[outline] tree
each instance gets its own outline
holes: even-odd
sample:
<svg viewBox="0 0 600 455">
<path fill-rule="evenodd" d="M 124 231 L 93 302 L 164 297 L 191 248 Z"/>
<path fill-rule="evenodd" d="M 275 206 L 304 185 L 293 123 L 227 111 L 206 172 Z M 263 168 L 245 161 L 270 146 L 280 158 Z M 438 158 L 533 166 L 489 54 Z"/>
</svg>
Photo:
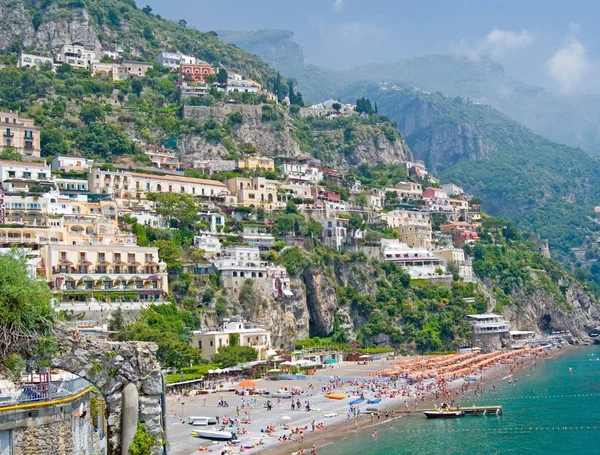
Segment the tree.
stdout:
<svg viewBox="0 0 600 455">
<path fill-rule="evenodd" d="M 121 332 L 125 327 L 125 323 L 123 313 L 121 307 L 118 308 L 112 312 L 108 324 L 108 330 L 114 332 Z"/>
<path fill-rule="evenodd" d="M 339 112 L 342 106 L 341 103 L 337 102 L 334 102 L 332 105 L 332 109 L 337 112 Z"/>
<path fill-rule="evenodd" d="M 165 217 L 169 220 L 175 220 L 178 226 L 189 230 L 193 229 L 195 224 L 198 220 L 197 209 L 195 200 L 191 195 L 178 193 L 152 193 L 147 195 L 147 198 L 157 203 L 155 209 L 157 213 Z"/>
<path fill-rule="evenodd" d="M 187 26 L 187 21 L 184 19 L 180 19 L 178 22 L 179 25 L 185 27 Z"/>
<path fill-rule="evenodd" d="M 360 207 L 364 207 L 367 206 L 368 202 L 368 198 L 366 194 L 364 193 L 362 193 L 357 196 L 356 202 Z"/>
<path fill-rule="evenodd" d="M 140 96 L 144 88 L 144 86 L 141 80 L 136 78 L 131 80 L 131 88 L 133 92 L 134 93 L 139 96 Z"/>
<path fill-rule="evenodd" d="M 43 357 L 53 350 L 56 345 L 51 333 L 54 316 L 49 289 L 46 282 L 30 275 L 27 264 L 27 259 L 23 250 L 12 250 L 0 255 L 0 367 L 8 357 L 13 354 L 18 356 Z"/>
<path fill-rule="evenodd" d="M 223 87 L 227 85 L 228 79 L 228 75 L 227 71 L 223 68 L 220 68 L 218 72 L 216 77 L 216 81 L 219 85 Z"/>
<path fill-rule="evenodd" d="M 158 248 L 158 254 L 160 259 L 166 263 L 169 269 L 178 269 L 182 267 L 181 258 L 181 248 L 177 245 L 171 241 L 165 240 L 157 240 L 152 242 L 151 246 Z"/>
<path fill-rule="evenodd" d="M 233 346 L 223 346 L 219 348 L 216 354 L 215 353 L 212 360 L 223 368 L 228 368 L 240 364 L 254 361 L 258 358 L 258 353 L 254 348 L 247 346 Z"/>
<path fill-rule="evenodd" d="M 285 212 L 288 214 L 297 214 L 298 212 L 297 207 L 294 201 L 293 200 L 289 200 L 286 205 Z"/>
<path fill-rule="evenodd" d="M 152 8 L 148 5 L 146 5 L 142 10 L 143 13 L 149 15 L 152 13 Z"/>
<path fill-rule="evenodd" d="M 363 97 L 358 99 L 357 99 L 355 111 L 358 113 L 372 114 L 375 112 L 372 106 L 371 100 L 367 98 Z"/>
<path fill-rule="evenodd" d="M 14 148 L 10 147 L 5 149 L 0 152 L 0 159 L 5 160 L 18 161 L 22 161 L 22 155 Z"/>
<path fill-rule="evenodd" d="M 153 451 L 154 446 L 156 442 L 156 438 L 149 433 L 148 432 L 145 426 L 142 422 L 137 422 L 137 428 L 135 434 L 128 451 L 130 455 L 151 455 Z"/>
<path fill-rule="evenodd" d="M 94 102 L 86 102 L 81 108 L 79 116 L 84 123 L 88 124 L 93 122 L 100 121 L 104 120 L 104 110 L 102 106 L 98 103 Z"/>
</svg>

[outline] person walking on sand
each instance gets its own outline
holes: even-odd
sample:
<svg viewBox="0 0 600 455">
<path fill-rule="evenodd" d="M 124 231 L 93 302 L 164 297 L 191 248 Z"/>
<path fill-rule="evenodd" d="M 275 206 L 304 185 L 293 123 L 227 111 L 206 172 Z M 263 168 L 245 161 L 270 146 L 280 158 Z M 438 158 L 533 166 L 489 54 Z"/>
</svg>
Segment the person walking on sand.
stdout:
<svg viewBox="0 0 600 455">
<path fill-rule="evenodd" d="M 312 431 L 313 433 L 315 430 L 315 423 L 314 419 L 311 423 Z"/>
</svg>

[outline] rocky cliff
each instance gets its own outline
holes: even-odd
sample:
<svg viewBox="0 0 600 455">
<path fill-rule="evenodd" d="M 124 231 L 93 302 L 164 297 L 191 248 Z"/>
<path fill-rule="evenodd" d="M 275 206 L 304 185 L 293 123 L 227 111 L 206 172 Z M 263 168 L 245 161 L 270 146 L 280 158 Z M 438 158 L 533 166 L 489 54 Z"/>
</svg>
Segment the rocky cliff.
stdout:
<svg viewBox="0 0 600 455">
<path fill-rule="evenodd" d="M 371 164 L 375 163 L 396 164 L 412 159 L 412 153 L 403 138 L 395 131 L 386 131 L 382 125 L 363 124 L 358 117 L 348 120 L 350 127 L 343 128 L 338 126 L 332 120 L 332 127 L 328 129 L 313 127 L 309 120 L 290 115 L 286 109 L 273 105 L 249 105 L 221 103 L 213 106 L 184 106 L 183 116 L 203 123 L 210 119 L 221 123 L 226 122 L 230 114 L 237 112 L 242 114 L 242 122 L 233 127 L 230 138 L 236 151 L 248 144 L 255 147 L 262 156 L 296 156 L 302 154 L 312 154 L 321 159 L 327 164 L 341 171 L 362 163 Z M 197 135 L 184 135 L 177 145 L 182 152 L 182 160 L 189 163 L 197 159 L 214 159 L 223 158 L 230 153 L 222 142 L 212 141 Z M 296 133 L 301 126 L 308 132 L 309 140 L 300 140 L 300 135 Z M 265 108 L 273 115 L 266 119 Z"/>
</svg>

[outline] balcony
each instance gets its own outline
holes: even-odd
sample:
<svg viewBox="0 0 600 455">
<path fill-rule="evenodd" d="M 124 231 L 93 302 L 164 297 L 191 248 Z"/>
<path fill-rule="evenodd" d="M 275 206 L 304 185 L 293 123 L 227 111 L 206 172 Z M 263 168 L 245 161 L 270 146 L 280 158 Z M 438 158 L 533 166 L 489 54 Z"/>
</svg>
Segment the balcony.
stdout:
<svg viewBox="0 0 600 455">
<path fill-rule="evenodd" d="M 3 135 L 5 137 L 12 137 L 10 138 L 14 137 L 14 133 L 10 132 L 4 132 Z"/>
</svg>

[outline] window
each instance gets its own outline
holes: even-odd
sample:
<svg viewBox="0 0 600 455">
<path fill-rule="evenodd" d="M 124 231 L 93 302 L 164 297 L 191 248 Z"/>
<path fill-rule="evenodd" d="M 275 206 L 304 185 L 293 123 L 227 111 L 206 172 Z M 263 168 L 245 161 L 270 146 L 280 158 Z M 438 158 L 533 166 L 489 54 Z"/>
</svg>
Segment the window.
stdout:
<svg viewBox="0 0 600 455">
<path fill-rule="evenodd" d="M 0 432 L 0 454 L 5 455 L 13 455 L 12 434 L 12 430 L 4 430 Z"/>
<path fill-rule="evenodd" d="M 31 178 L 31 172 L 23 172 L 22 174 L 23 178 Z"/>
<path fill-rule="evenodd" d="M 219 339 L 219 347 L 222 347 L 222 339 Z"/>
<path fill-rule="evenodd" d="M 198 349 L 202 349 L 202 340 L 198 340 Z"/>
<path fill-rule="evenodd" d="M 44 173 L 38 173 L 38 179 L 44 179 L 46 178 L 46 174 Z"/>
<path fill-rule="evenodd" d="M 14 171 L 8 171 L 8 174 L 9 178 L 15 178 L 16 174 L 16 172 Z"/>
<path fill-rule="evenodd" d="M 105 261 L 106 255 L 103 251 L 102 253 L 98 253 L 98 260 L 101 261 Z"/>
<path fill-rule="evenodd" d="M 210 347 L 213 347 L 214 345 L 214 341 L 212 340 L 210 340 Z"/>
</svg>

